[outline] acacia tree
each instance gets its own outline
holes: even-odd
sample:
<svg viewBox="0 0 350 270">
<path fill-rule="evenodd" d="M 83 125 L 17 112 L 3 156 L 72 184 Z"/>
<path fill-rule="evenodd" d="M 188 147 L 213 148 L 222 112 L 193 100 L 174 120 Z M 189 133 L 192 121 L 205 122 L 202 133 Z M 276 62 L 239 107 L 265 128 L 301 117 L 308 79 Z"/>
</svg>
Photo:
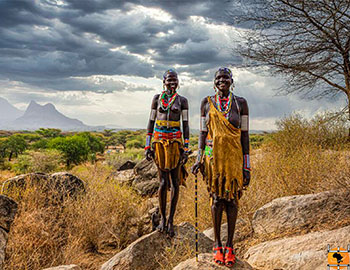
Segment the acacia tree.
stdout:
<svg viewBox="0 0 350 270">
<path fill-rule="evenodd" d="M 254 4 L 244 9 L 244 14 L 236 17 L 235 23 L 250 23 L 251 30 L 244 31 L 243 38 L 243 46 L 239 46 L 237 51 L 247 60 L 246 66 L 264 66 L 274 74 L 282 75 L 285 79 L 285 84 L 279 89 L 283 93 L 288 94 L 297 92 L 308 98 L 334 97 L 339 94 L 343 95 L 347 102 L 347 106 L 342 112 L 348 111 L 350 120 L 350 0 L 255 0 Z"/>
</svg>

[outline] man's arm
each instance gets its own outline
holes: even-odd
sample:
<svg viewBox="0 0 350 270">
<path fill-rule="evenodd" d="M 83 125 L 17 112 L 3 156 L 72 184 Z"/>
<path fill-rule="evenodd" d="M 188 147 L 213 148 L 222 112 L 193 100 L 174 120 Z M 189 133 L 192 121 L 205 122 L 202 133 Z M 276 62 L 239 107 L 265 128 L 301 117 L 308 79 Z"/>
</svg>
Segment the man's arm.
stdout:
<svg viewBox="0 0 350 270">
<path fill-rule="evenodd" d="M 151 148 L 151 142 L 154 129 L 154 125 L 156 120 L 157 112 L 158 101 L 159 95 L 155 95 L 152 101 L 151 110 L 148 124 L 147 129 L 146 141 L 145 148 L 145 154 L 147 159 L 150 160 L 152 159 L 153 153 L 152 149 Z"/>
<path fill-rule="evenodd" d="M 242 107 L 241 112 L 241 140 L 243 159 L 243 173 L 244 181 L 243 185 L 248 187 L 250 180 L 250 158 L 249 153 L 250 149 L 249 140 L 249 110 L 247 102 L 243 97 L 242 100 L 242 104 L 241 102 Z"/>
<path fill-rule="evenodd" d="M 208 101 L 207 98 L 204 98 L 201 103 L 200 114 L 200 132 L 198 144 L 198 152 L 197 159 L 195 163 L 192 168 L 192 172 L 193 174 L 197 174 L 199 169 L 201 165 L 202 159 L 204 152 L 205 146 L 205 142 L 208 134 L 208 130 L 206 124 L 206 106 Z"/>
</svg>

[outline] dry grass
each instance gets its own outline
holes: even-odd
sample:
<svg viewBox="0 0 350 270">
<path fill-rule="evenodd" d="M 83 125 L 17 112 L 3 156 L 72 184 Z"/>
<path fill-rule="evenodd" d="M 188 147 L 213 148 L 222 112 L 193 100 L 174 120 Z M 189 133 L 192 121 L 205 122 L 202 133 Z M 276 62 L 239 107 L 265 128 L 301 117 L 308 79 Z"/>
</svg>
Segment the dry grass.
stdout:
<svg viewBox="0 0 350 270">
<path fill-rule="evenodd" d="M 142 234 L 142 228 L 138 223 L 138 219 L 142 214 L 140 210 L 141 199 L 129 188 L 120 186 L 116 183 L 106 181 L 109 171 L 102 166 L 86 164 L 75 168 L 73 173 L 87 182 L 88 186 L 86 194 L 76 199 L 71 198 L 62 203 L 44 194 L 36 187 L 27 188 L 20 202 L 18 213 L 11 228 L 7 250 L 7 254 L 4 270 L 21 269 L 37 269 L 64 264 L 78 264 L 84 269 L 97 269 L 113 255 L 124 248 Z"/>
<path fill-rule="evenodd" d="M 74 168 L 71 172 L 88 183 L 87 193 L 76 200 L 69 199 L 62 204 L 52 201 L 47 205 L 47 197 L 36 188 L 28 188 L 19 204 L 19 211 L 10 232 L 5 265 L 5 270 L 30 269 L 40 269 L 55 265 L 75 263 L 88 270 L 97 269 L 107 260 L 142 234 L 143 228 L 138 221 L 145 211 L 145 199 L 141 198 L 130 189 L 107 179 L 111 172 L 108 166 L 85 164 Z M 247 225 L 241 229 L 242 238 L 235 244 L 239 257 L 251 246 L 260 242 L 321 229 L 333 229 L 350 224 L 350 219 L 339 220 L 333 224 L 323 223 L 317 224 L 312 228 L 284 232 L 274 235 L 253 236 L 250 222 L 255 211 L 265 204 L 276 198 L 289 195 L 313 193 L 334 189 L 350 189 L 350 148 L 342 136 L 342 129 L 333 126 L 329 131 L 323 121 L 308 123 L 294 117 L 283 120 L 280 124 L 281 130 L 274 135 L 258 149 L 254 149 L 251 154 L 252 172 L 251 184 L 240 201 L 239 217 L 247 221 Z M 195 224 L 194 209 L 194 176 L 190 175 L 187 181 L 187 188 L 181 188 L 175 220 L 177 224 L 186 221 Z M 186 243 L 181 246 L 167 248 L 164 254 L 159 259 L 159 264 L 162 269 L 171 269 L 180 261 L 194 256 L 193 247 Z M 203 230 L 212 226 L 209 197 L 206 187 L 200 176 L 198 182 L 199 212 L 199 229 Z M 3 170 L 0 174 L 0 183 L 15 174 Z M 188 164 L 188 171 L 192 164 Z"/>
</svg>

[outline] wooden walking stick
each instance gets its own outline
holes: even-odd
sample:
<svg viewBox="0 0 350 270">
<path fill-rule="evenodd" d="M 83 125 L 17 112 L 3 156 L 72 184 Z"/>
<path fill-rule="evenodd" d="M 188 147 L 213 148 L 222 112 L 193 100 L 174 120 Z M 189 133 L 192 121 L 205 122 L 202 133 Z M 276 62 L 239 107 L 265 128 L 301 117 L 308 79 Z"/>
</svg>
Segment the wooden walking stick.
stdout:
<svg viewBox="0 0 350 270">
<path fill-rule="evenodd" d="M 198 188 L 197 183 L 198 177 L 196 173 L 195 178 L 195 231 L 196 229 L 195 236 L 195 242 L 196 248 L 195 250 L 196 262 L 198 262 L 198 191 L 197 193 Z"/>
</svg>

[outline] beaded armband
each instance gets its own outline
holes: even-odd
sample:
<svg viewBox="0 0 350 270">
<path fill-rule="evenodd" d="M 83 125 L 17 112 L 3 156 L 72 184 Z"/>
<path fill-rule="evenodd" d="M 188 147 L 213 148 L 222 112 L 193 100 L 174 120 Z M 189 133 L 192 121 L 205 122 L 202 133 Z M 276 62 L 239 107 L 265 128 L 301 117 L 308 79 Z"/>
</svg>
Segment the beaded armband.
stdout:
<svg viewBox="0 0 350 270">
<path fill-rule="evenodd" d="M 202 149 L 200 149 L 199 148 L 197 157 L 196 162 L 200 163 L 202 160 L 203 154 L 204 154 Z"/>
<path fill-rule="evenodd" d="M 246 154 L 246 155 L 243 156 L 243 162 L 244 160 L 243 166 L 243 170 L 250 171 L 251 171 L 250 164 L 250 156 Z"/>
<path fill-rule="evenodd" d="M 189 139 L 185 139 L 184 142 L 184 151 L 187 152 L 189 151 Z"/>
<path fill-rule="evenodd" d="M 144 150 L 150 149 L 152 147 L 150 146 L 151 144 L 152 133 L 147 133 L 146 140 L 146 142 Z"/>
</svg>

